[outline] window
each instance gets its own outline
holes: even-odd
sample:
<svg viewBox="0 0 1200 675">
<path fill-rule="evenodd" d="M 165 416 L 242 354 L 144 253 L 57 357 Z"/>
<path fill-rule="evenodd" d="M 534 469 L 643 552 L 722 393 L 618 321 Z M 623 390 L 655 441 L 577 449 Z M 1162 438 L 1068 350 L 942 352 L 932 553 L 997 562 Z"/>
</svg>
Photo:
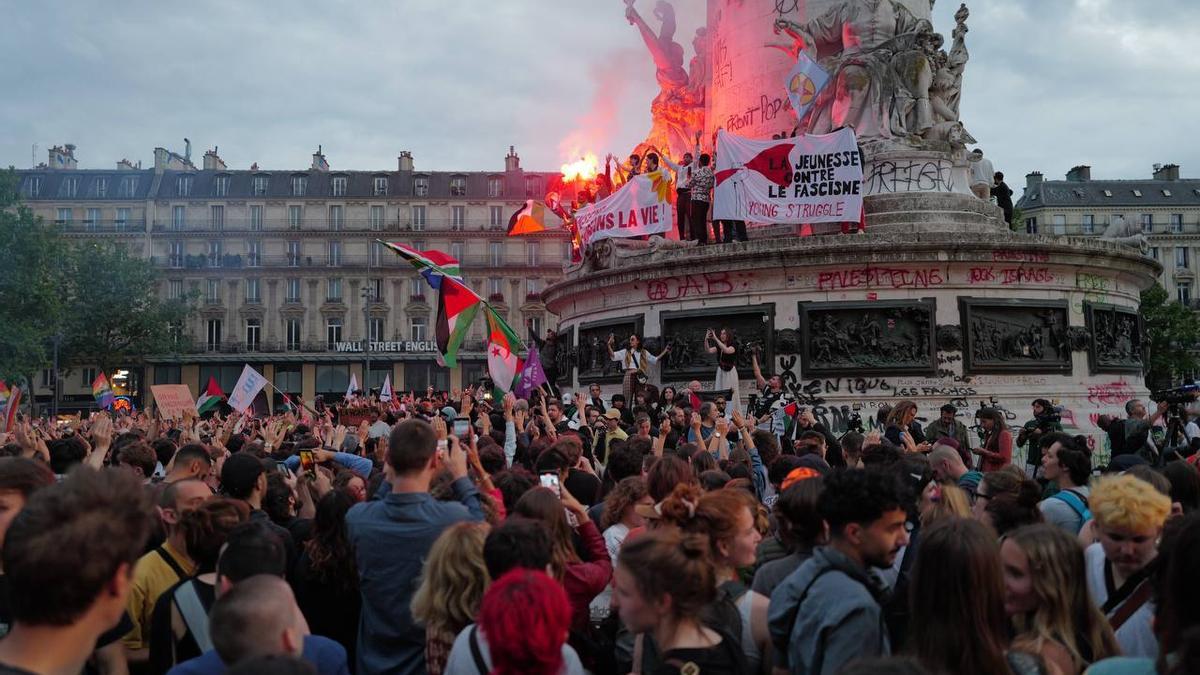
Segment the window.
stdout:
<svg viewBox="0 0 1200 675">
<path fill-rule="evenodd" d="M 341 264 L 341 252 L 342 250 L 340 241 L 330 241 L 328 244 L 328 266 L 337 266 Z"/>
<path fill-rule="evenodd" d="M 410 361 L 405 364 L 404 373 L 404 383 L 403 390 L 410 390 L 423 393 L 429 385 L 437 391 L 443 392 L 449 390 L 449 370 L 430 363 L 414 362 Z"/>
<path fill-rule="evenodd" d="M 1171 231 L 1174 233 L 1183 233 L 1183 215 L 1178 213 L 1174 213 L 1170 215 L 1170 221 Z"/>
<path fill-rule="evenodd" d="M 540 263 L 540 245 L 536 242 L 527 242 L 526 248 L 527 254 L 527 261 L 529 266 L 538 266 Z M 1061 234 L 1061 233 L 1062 232 L 1055 232 Z"/>
<path fill-rule="evenodd" d="M 208 248 L 208 261 L 210 267 L 217 267 L 221 266 L 223 254 L 222 246 L 222 242 L 218 240 L 219 241 L 210 241 Z"/>
<path fill-rule="evenodd" d="M 428 195 L 429 187 L 429 181 L 428 177 L 416 177 L 414 180 L 414 196 L 423 197 Z"/>
<path fill-rule="evenodd" d="M 1095 225 L 1094 214 L 1084 214 L 1082 217 L 1082 232 L 1086 234 L 1093 234 L 1095 231 Z"/>
<path fill-rule="evenodd" d="M 131 213 L 129 208 L 117 208 L 114 224 L 116 231 L 127 231 Z"/>
<path fill-rule="evenodd" d="M 210 208 L 210 226 L 212 230 L 219 231 L 224 229 L 224 206 L 220 205 L 212 205 Z"/>
<path fill-rule="evenodd" d="M 376 176 L 373 180 L 373 196 L 383 196 L 388 194 L 388 178 L 385 176 Z"/>
<path fill-rule="evenodd" d="M 257 278 L 247 278 L 245 281 L 245 298 L 247 303 L 261 303 L 260 280 Z"/>
<path fill-rule="evenodd" d="M 490 265 L 494 267 L 500 267 L 504 264 L 503 246 L 503 242 L 489 242 Z"/>
<path fill-rule="evenodd" d="M 217 279 L 208 279 L 206 285 L 206 300 L 210 303 L 216 303 L 220 301 L 219 282 Z"/>
<path fill-rule="evenodd" d="M 90 390 L 92 384 L 97 376 L 97 369 L 92 367 L 86 367 L 81 369 L 81 386 Z"/>
<path fill-rule="evenodd" d="M 118 196 L 127 198 L 136 197 L 138 190 L 139 181 L 138 177 L 132 176 L 122 177 Z"/>
<path fill-rule="evenodd" d="M 267 194 L 269 183 L 269 177 L 264 175 L 257 175 L 252 178 L 252 194 L 256 196 L 262 196 Z"/>
<path fill-rule="evenodd" d="M 1175 268 L 1187 268 L 1189 265 L 1189 248 L 1180 246 L 1175 248 Z"/>
<path fill-rule="evenodd" d="M 288 266 L 293 267 L 298 267 L 300 259 L 300 241 L 287 241 L 287 248 Z"/>
<path fill-rule="evenodd" d="M 335 231 L 341 231 L 344 227 L 344 215 L 343 206 L 339 205 L 333 205 L 329 207 L 328 216 L 328 221 L 329 229 Z"/>
<path fill-rule="evenodd" d="M 301 302 L 301 280 L 298 278 L 289 278 L 286 280 L 285 291 L 285 302 Z"/>
<path fill-rule="evenodd" d="M 1027 234 L 1038 234 L 1038 225 L 1036 217 L 1029 217 L 1031 218 L 1026 218 L 1025 223 Z"/>
<path fill-rule="evenodd" d="M 215 197 L 224 197 L 228 195 L 228 188 L 230 179 L 230 175 L 218 175 L 214 177 L 213 193 Z"/>
<path fill-rule="evenodd" d="M 425 296 L 426 282 L 419 278 L 411 279 L 411 288 L 410 299 L 413 301 L 425 301 Z"/>
<path fill-rule="evenodd" d="M 246 348 L 250 351 L 258 351 L 261 346 L 261 320 L 256 318 L 250 318 L 246 320 Z"/>
<path fill-rule="evenodd" d="M 221 349 L 222 329 L 222 321 L 219 319 L 211 319 L 207 321 L 206 347 L 208 351 L 218 351 Z"/>
<path fill-rule="evenodd" d="M 41 178 L 40 176 L 30 176 L 26 179 L 25 186 L 25 192 L 28 197 L 35 198 L 40 196 Z"/>
<path fill-rule="evenodd" d="M 452 225 L 456 228 L 462 228 L 465 223 L 465 206 L 451 206 L 451 217 Z"/>
<path fill-rule="evenodd" d="M 528 296 L 536 296 L 540 294 L 541 290 L 541 280 L 537 278 L 528 278 L 526 281 L 526 290 Z"/>
<path fill-rule="evenodd" d="M 263 228 L 263 206 L 259 205 L 252 205 L 250 208 L 250 229 L 253 231 L 261 231 Z"/>
<path fill-rule="evenodd" d="M 168 281 L 167 297 L 171 300 L 176 300 L 182 298 L 184 286 L 183 285 L 183 281 L 179 279 L 172 279 Z"/>
<path fill-rule="evenodd" d="M 332 278 L 327 280 L 327 295 L 326 297 L 328 302 L 342 302 L 342 280 L 339 278 Z"/>
<path fill-rule="evenodd" d="M 530 324 L 530 330 L 536 335 L 540 335 L 543 333 L 542 328 L 542 317 L 535 315 L 528 317 Z"/>
<path fill-rule="evenodd" d="M 78 181 L 78 177 L 65 177 L 60 184 L 59 196 L 63 198 L 75 198 L 77 191 Z"/>
<path fill-rule="evenodd" d="M 99 198 L 106 198 L 108 190 L 108 179 L 105 177 L 100 177 L 95 180 L 94 186 L 95 196 Z"/>
<path fill-rule="evenodd" d="M 1059 235 L 1065 234 L 1066 216 L 1061 214 L 1055 214 L 1053 217 L 1053 230 L 1054 234 Z"/>
<path fill-rule="evenodd" d="M 173 241 L 169 243 L 168 254 L 169 266 L 173 268 L 182 268 L 184 264 L 184 247 L 182 242 L 178 241 Z"/>
<path fill-rule="evenodd" d="M 459 261 L 460 265 L 464 262 L 464 246 L 463 242 L 459 242 L 451 242 L 450 247 L 450 254 L 455 260 Z"/>
<path fill-rule="evenodd" d="M 375 302 L 382 302 L 383 298 L 383 280 L 380 278 L 372 278 L 367 281 L 366 289 L 368 292 L 368 300 Z"/>
<path fill-rule="evenodd" d="M 1162 193 L 1164 197 L 1170 197 L 1173 195 L 1172 194 L 1171 190 L 1167 189 L 1162 189 Z"/>
<path fill-rule="evenodd" d="M 327 334 L 327 349 L 331 350 L 335 349 L 335 343 L 342 341 L 342 318 L 329 317 L 326 322 Z"/>
<path fill-rule="evenodd" d="M 56 212 L 56 223 L 62 225 L 69 225 L 73 219 L 73 209 L 69 208 L 63 208 L 59 207 Z"/>
<path fill-rule="evenodd" d="M 275 392 L 274 399 L 276 406 L 282 406 L 284 402 L 284 396 L 279 392 L 289 392 L 290 396 L 298 397 L 302 389 L 303 379 L 302 375 L 303 367 L 299 365 L 280 365 L 275 366 L 274 381 Z"/>
<path fill-rule="evenodd" d="M 488 182 L 488 196 L 491 198 L 503 197 L 503 179 L 499 177 L 489 177 Z"/>
<path fill-rule="evenodd" d="M 343 176 L 335 176 L 331 178 L 331 195 L 337 197 L 343 196 L 346 194 L 347 182 L 347 177 Z"/>
<path fill-rule="evenodd" d="M 154 367 L 154 385 L 167 384 L 182 384 L 182 367 L 177 365 L 172 366 L 159 364 Z"/>
<path fill-rule="evenodd" d="M 1191 301 L 1191 283 L 1180 283 L 1176 285 L 1177 299 L 1181 304 L 1190 305 Z"/>
<path fill-rule="evenodd" d="M 1133 189 L 1132 192 L 1135 197 L 1140 198 L 1143 196 L 1141 190 L 1137 189 Z"/>
<path fill-rule="evenodd" d="M 301 341 L 301 320 L 294 318 L 290 318 L 285 321 L 285 333 L 286 349 L 290 351 L 299 350 Z"/>
<path fill-rule="evenodd" d="M 465 177 L 454 177 L 450 179 L 450 196 L 457 197 L 466 196 L 466 181 Z"/>
<path fill-rule="evenodd" d="M 305 196 L 307 191 L 307 176 L 302 175 L 292 176 L 291 183 L 291 195 L 297 197 Z"/>
<path fill-rule="evenodd" d="M 53 369 L 43 369 L 41 372 L 41 386 L 44 388 L 48 388 L 52 387 L 53 375 Z"/>
<path fill-rule="evenodd" d="M 503 290 L 502 279 L 497 277 L 491 277 L 488 281 L 488 286 L 489 296 L 502 296 Z"/>
<path fill-rule="evenodd" d="M 1140 222 L 1144 233 L 1151 233 L 1153 230 L 1153 218 L 1152 214 L 1140 214 Z"/>
<path fill-rule="evenodd" d="M 295 230 L 301 229 L 302 221 L 302 206 L 298 205 L 290 205 L 288 208 L 288 220 L 289 228 Z"/>
<path fill-rule="evenodd" d="M 342 365 L 317 365 L 316 370 L 316 393 L 323 393 L 334 394 L 339 398 L 343 395 L 349 384 L 349 367 Z"/>
<path fill-rule="evenodd" d="M 176 230 L 180 230 L 184 229 L 186 222 L 186 207 L 181 205 L 173 206 L 172 213 L 172 229 Z"/>
<path fill-rule="evenodd" d="M 101 219 L 101 211 L 97 208 L 88 208 L 85 212 L 84 227 L 90 231 L 94 231 L 97 227 Z"/>
<path fill-rule="evenodd" d="M 1159 247 L 1151 247 L 1149 253 L 1150 257 L 1157 262 L 1160 258 Z"/>
<path fill-rule="evenodd" d="M 414 250 L 419 251 L 425 251 L 426 245 L 425 240 L 412 240 L 410 245 Z"/>
<path fill-rule="evenodd" d="M 187 197 L 191 195 L 192 188 L 194 177 L 190 175 L 181 175 L 176 177 L 176 192 L 178 197 Z"/>
<path fill-rule="evenodd" d="M 375 267 L 381 266 L 383 258 L 383 246 L 381 243 L 376 241 L 377 242 L 371 242 L 370 249 L 370 254 L 369 265 Z"/>
<path fill-rule="evenodd" d="M 426 207 L 423 205 L 414 205 L 412 208 L 412 229 L 415 231 L 419 231 L 423 230 L 426 224 Z"/>
<path fill-rule="evenodd" d="M 383 341 L 385 333 L 384 325 L 386 321 L 380 317 L 370 317 L 368 321 L 368 340 L 372 342 L 378 342 Z"/>
<path fill-rule="evenodd" d="M 526 197 L 533 198 L 539 198 L 544 196 L 543 182 L 540 176 L 527 176 L 525 180 L 526 193 Z"/>
<path fill-rule="evenodd" d="M 492 227 L 500 227 L 503 223 L 503 207 L 497 206 L 491 206 L 489 209 L 489 225 Z"/>
<path fill-rule="evenodd" d="M 415 316 L 410 318 L 410 340 L 415 341 L 422 341 L 426 340 L 427 317 L 422 316 Z"/>
<path fill-rule="evenodd" d="M 371 230 L 377 231 L 383 229 L 384 215 L 384 206 L 371 206 L 369 213 L 369 225 Z"/>
</svg>

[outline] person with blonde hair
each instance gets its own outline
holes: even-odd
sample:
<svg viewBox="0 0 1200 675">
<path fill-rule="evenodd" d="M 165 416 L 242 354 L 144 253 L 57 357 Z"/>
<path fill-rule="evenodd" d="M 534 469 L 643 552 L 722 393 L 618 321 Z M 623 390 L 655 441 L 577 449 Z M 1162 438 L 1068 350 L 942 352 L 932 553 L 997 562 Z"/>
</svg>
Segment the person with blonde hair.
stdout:
<svg viewBox="0 0 1200 675">
<path fill-rule="evenodd" d="M 1090 600 L 1086 582 L 1084 553 L 1072 536 L 1060 527 L 1050 524 L 1038 524 L 1020 528 L 1008 534 L 1001 544 L 1000 555 L 1005 585 L 1005 608 L 1016 634 L 1013 645 L 1039 655 L 1065 675 L 1077 675 L 1093 662 L 1120 654 L 1120 648 L 1106 618 Z"/>
<path fill-rule="evenodd" d="M 919 424 L 916 423 L 917 405 L 913 401 L 903 400 L 894 405 L 887 416 L 884 436 L 887 440 L 907 453 L 928 452 L 931 446 L 926 440 Z"/>
<path fill-rule="evenodd" d="M 1127 656 L 1153 657 L 1157 655 L 1157 641 L 1152 629 L 1154 609 L 1151 601 L 1153 562 L 1157 555 L 1159 538 L 1171 507 L 1170 498 L 1157 491 L 1152 485 L 1131 475 L 1124 474 L 1103 477 L 1093 483 L 1089 503 L 1099 541 L 1086 549 L 1087 584 L 1093 601 L 1108 618 L 1123 653 Z"/>
<path fill-rule="evenodd" d="M 433 544 L 424 566 L 420 584 L 411 602 L 411 610 L 414 618 L 424 627 L 426 639 L 425 653 L 426 671 L 431 675 L 439 675 L 443 673 L 448 655 L 459 632 L 474 620 L 490 581 L 483 553 L 484 543 L 490 528 L 486 523 L 460 522 L 446 529 Z"/>
<path fill-rule="evenodd" d="M 972 510 L 970 501 L 966 491 L 951 483 L 942 483 L 936 480 L 931 480 L 922 491 L 919 503 L 919 515 L 922 528 L 930 526 L 938 522 L 954 518 L 970 518 Z"/>
</svg>

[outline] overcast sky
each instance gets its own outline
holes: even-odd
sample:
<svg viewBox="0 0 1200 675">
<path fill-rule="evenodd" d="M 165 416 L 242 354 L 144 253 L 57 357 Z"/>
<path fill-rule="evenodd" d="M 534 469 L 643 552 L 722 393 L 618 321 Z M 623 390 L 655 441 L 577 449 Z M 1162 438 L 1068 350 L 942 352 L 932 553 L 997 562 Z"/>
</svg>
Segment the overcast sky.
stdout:
<svg viewBox="0 0 1200 675">
<path fill-rule="evenodd" d="M 8 4 L 0 26 L 0 164 L 29 167 L 34 143 L 40 163 L 48 146 L 72 141 L 83 168 L 110 168 L 122 157 L 150 164 L 155 145 L 183 152 L 183 137 L 192 139 L 194 157 L 215 145 L 231 168 L 247 168 L 253 161 L 268 169 L 305 168 L 319 143 L 335 169 L 395 169 L 398 151 L 412 150 L 418 169 L 499 170 L 509 145 L 515 145 L 526 169 L 555 170 L 566 159 L 572 132 L 584 129 L 597 152 L 624 152 L 646 134 L 650 102 L 655 94 L 654 68 L 636 31 L 624 20 L 621 0 L 513 0 L 457 2 L 405 0 L 196 1 L 192 2 L 59 0 Z M 972 7 L 961 119 L 1016 189 L 1031 169 L 1058 178 L 1074 164 L 1088 163 L 1096 178 L 1148 177 L 1153 163 L 1181 163 L 1184 176 L 1200 176 L 1200 94 L 1200 3 L 1193 0 L 977 0 Z M 680 20 L 679 36 L 690 52 L 690 36 L 704 20 L 704 0 L 675 0 Z M 935 10 L 935 26 L 948 40 L 957 3 L 941 0 Z M 638 7 L 649 17 L 651 1 L 639 0 Z"/>
</svg>

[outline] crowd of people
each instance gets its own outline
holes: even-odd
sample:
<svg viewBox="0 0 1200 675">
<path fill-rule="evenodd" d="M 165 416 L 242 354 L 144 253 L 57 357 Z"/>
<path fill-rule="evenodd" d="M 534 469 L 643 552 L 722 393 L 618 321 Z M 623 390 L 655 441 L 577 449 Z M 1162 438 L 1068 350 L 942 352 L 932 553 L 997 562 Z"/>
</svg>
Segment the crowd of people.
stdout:
<svg viewBox="0 0 1200 675">
<path fill-rule="evenodd" d="M 1031 423 L 1010 431 L 1001 412 L 984 407 L 968 429 L 952 405 L 924 425 L 912 401 L 898 401 L 866 427 L 836 436 L 793 399 L 778 376 L 764 377 L 755 361 L 756 393 L 746 408 L 693 384 L 655 392 L 632 379 L 621 393 L 535 391 L 528 400 L 476 390 L 403 395 L 399 407 L 368 396 L 348 408 L 331 405 L 259 417 L 233 414 L 170 421 L 143 414 L 19 420 L 0 441 L 0 674 L 151 673 L 416 673 L 445 674 L 716 673 L 940 673 L 1175 674 L 1200 672 L 1200 599 L 1190 578 L 1200 566 L 1200 477 L 1189 449 L 1151 453 L 1158 417 L 1134 400 L 1128 419 L 1106 422 L 1121 444 L 1108 464 L 1095 463 L 1086 439 L 1062 433 L 1049 400 L 1035 400 Z M 1013 465 L 1015 446 L 1037 465 Z"/>
</svg>

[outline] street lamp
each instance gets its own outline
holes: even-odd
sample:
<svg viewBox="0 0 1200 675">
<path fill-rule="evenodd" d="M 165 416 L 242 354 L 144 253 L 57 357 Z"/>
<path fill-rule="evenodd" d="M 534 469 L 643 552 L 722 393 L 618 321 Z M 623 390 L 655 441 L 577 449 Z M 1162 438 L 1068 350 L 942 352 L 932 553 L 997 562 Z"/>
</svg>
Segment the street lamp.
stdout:
<svg viewBox="0 0 1200 675">
<path fill-rule="evenodd" d="M 51 407 L 52 419 L 57 419 L 60 392 L 59 379 L 59 349 L 64 336 L 60 332 L 52 337 L 53 347 L 53 367 L 52 390 L 53 394 Z"/>
<path fill-rule="evenodd" d="M 367 280 L 367 284 L 362 288 L 361 293 L 363 301 L 364 323 L 364 345 L 365 363 L 364 380 L 365 392 L 369 396 L 371 390 L 370 381 L 371 353 L 371 343 L 370 304 L 374 299 L 374 295 L 370 280 Z"/>
</svg>

